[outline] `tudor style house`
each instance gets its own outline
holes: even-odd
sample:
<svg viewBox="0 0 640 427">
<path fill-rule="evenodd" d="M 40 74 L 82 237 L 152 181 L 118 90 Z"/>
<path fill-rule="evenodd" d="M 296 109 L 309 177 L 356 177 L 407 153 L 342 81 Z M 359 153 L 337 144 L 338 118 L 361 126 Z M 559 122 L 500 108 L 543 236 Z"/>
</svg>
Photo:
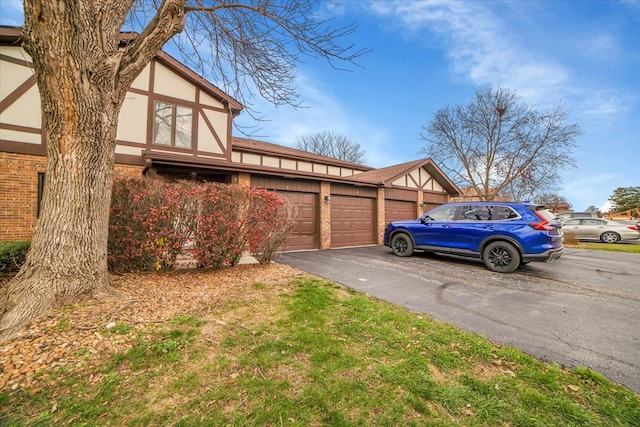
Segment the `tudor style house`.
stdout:
<svg viewBox="0 0 640 427">
<path fill-rule="evenodd" d="M 321 249 L 382 243 L 382 233 L 386 223 L 393 220 L 415 218 L 427 209 L 461 195 L 460 191 L 429 158 L 377 169 L 313 154 L 289 147 L 232 136 L 233 119 L 243 111 L 241 104 L 161 50 L 130 88 L 120 114 L 116 152 L 116 177 L 145 177 L 149 179 L 198 179 L 260 187 L 273 190 L 297 206 L 297 222 L 287 250 Z M 37 218 L 46 161 L 46 142 L 43 137 L 39 95 L 29 57 L 20 45 L 20 29 L 0 26 L 0 241 L 30 239 Z"/>
</svg>

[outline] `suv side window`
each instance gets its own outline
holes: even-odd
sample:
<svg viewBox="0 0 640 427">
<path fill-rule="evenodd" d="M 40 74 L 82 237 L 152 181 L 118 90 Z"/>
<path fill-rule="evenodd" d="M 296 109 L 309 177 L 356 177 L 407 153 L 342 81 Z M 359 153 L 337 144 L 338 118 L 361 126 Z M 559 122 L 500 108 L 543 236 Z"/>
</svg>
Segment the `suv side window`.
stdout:
<svg viewBox="0 0 640 427">
<path fill-rule="evenodd" d="M 462 220 L 481 221 L 486 221 L 491 219 L 491 206 L 462 206 L 461 213 Z"/>
<path fill-rule="evenodd" d="M 461 214 L 462 220 L 479 221 L 496 221 L 519 218 L 519 214 L 510 207 L 508 206 L 502 206 L 484 205 L 480 206 L 476 205 L 474 206 L 462 206 Z"/>
<path fill-rule="evenodd" d="M 512 208 L 508 206 L 495 206 L 493 210 L 492 220 L 502 220 L 515 219 L 521 216 Z"/>
<path fill-rule="evenodd" d="M 435 208 L 424 217 L 425 220 L 445 221 L 449 221 L 454 220 L 457 209 L 457 206 L 441 206 L 443 207 Z"/>
</svg>

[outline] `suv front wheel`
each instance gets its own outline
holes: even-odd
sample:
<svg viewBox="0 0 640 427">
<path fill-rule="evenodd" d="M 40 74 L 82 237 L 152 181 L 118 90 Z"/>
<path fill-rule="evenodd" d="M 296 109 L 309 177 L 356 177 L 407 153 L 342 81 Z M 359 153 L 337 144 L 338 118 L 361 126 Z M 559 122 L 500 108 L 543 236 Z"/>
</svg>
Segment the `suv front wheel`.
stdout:
<svg viewBox="0 0 640 427">
<path fill-rule="evenodd" d="M 512 245 L 506 242 L 500 241 L 495 241 L 486 246 L 483 252 L 483 260 L 486 267 L 492 271 L 504 273 L 509 273 L 514 271 L 520 266 L 520 255 L 517 249 Z"/>
<path fill-rule="evenodd" d="M 407 257 L 412 255 L 414 251 L 413 243 L 411 239 L 407 234 L 403 233 L 398 233 L 392 238 L 390 246 L 393 252 L 396 256 Z"/>
</svg>

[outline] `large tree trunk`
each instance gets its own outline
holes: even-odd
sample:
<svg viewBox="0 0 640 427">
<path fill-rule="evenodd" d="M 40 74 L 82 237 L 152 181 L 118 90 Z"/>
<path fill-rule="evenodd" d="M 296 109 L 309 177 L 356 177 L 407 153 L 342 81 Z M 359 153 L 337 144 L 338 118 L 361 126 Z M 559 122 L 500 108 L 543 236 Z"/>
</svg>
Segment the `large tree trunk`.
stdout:
<svg viewBox="0 0 640 427">
<path fill-rule="evenodd" d="M 21 270 L 9 285 L 3 302 L 0 323 L 0 339 L 55 304 L 65 304 L 106 289 L 108 285 L 107 256 L 108 221 L 114 164 L 115 142 L 118 114 L 122 101 L 117 99 L 114 82 L 116 70 L 107 70 L 104 59 L 95 50 L 87 49 L 86 44 L 92 45 L 94 40 L 83 40 L 88 28 L 95 28 L 96 21 L 89 22 L 87 14 L 76 13 L 59 6 L 58 11 L 35 4 L 29 11 L 41 21 L 25 26 L 24 46 L 32 57 L 41 97 L 44 139 L 48 157 L 41 211 L 33 236 L 31 249 Z"/>
<path fill-rule="evenodd" d="M 184 27 L 184 14 L 182 0 L 165 0 L 154 19 L 140 37 L 126 47 L 119 47 L 120 30 L 134 0 L 25 0 L 25 25 L 23 29 L 23 46 L 32 58 L 41 98 L 44 136 L 48 157 L 41 210 L 25 264 L 0 297 L 0 341 L 8 337 L 35 317 L 55 305 L 71 303 L 81 298 L 109 291 L 107 260 L 108 221 L 114 169 L 115 141 L 119 111 L 129 86 L 166 41 Z"/>
</svg>

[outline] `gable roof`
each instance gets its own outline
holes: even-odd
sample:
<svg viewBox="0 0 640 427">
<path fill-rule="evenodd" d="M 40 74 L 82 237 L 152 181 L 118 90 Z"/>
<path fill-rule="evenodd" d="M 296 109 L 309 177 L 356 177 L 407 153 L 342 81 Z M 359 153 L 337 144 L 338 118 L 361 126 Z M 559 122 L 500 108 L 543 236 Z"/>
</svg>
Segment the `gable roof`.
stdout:
<svg viewBox="0 0 640 427">
<path fill-rule="evenodd" d="M 436 166 L 430 158 L 426 158 L 382 168 L 371 170 L 348 177 L 348 179 L 357 182 L 368 183 L 386 187 L 391 187 L 392 183 L 401 177 L 407 175 L 413 171 L 420 168 L 424 168 L 449 194 L 454 195 L 461 194 L 461 192 L 455 184 L 443 173 L 441 169 Z"/>
<path fill-rule="evenodd" d="M 348 176 L 326 176 L 322 179 L 363 184 L 368 186 L 391 187 L 396 180 L 422 167 L 449 195 L 462 195 L 460 189 L 429 159 L 422 159 L 378 169 L 367 166 L 316 154 L 290 147 L 246 138 L 232 137 L 231 150 L 235 151 L 287 157 L 296 160 L 321 163 L 325 165 L 352 169 L 356 174 Z M 154 58 L 225 104 L 232 115 L 237 116 L 243 108 L 242 104 L 175 59 L 164 51 L 159 50 Z M 200 164 L 206 166 L 210 163 L 219 167 L 233 168 L 244 167 L 253 170 L 256 166 L 233 164 L 199 158 L 188 158 L 165 153 L 146 153 L 142 154 L 147 159 L 158 157 L 165 157 L 170 161 L 174 163 L 178 161 L 189 165 Z M 19 27 L 0 26 L 0 44 L 20 44 L 22 34 Z M 139 34 L 122 32 L 120 36 L 122 45 L 130 42 L 136 38 Z M 316 174 L 301 173 L 306 176 Z"/>
<path fill-rule="evenodd" d="M 267 155 L 277 155 L 299 160 L 313 161 L 335 166 L 343 166 L 364 171 L 347 177 L 340 177 L 341 180 L 355 183 L 371 185 L 381 187 L 391 187 L 393 182 L 419 168 L 424 168 L 434 180 L 438 182 L 446 192 L 453 196 L 462 194 L 460 190 L 429 158 L 421 159 L 377 169 L 307 152 L 299 149 L 252 139 L 233 137 L 232 150 L 244 151 Z"/>
<path fill-rule="evenodd" d="M 215 98 L 219 99 L 229 110 L 234 117 L 239 115 L 241 110 L 244 108 L 242 104 L 198 74 L 187 67 L 167 53 L 161 50 L 156 53 L 155 58 L 166 65 L 171 69 L 176 72 L 182 77 L 208 92 Z"/>
<path fill-rule="evenodd" d="M 163 50 L 159 50 L 155 55 L 155 59 L 159 61 L 188 81 L 207 92 L 212 96 L 222 102 L 234 117 L 238 115 L 244 107 L 241 103 L 174 58 Z M 20 27 L 0 26 L 0 44 L 8 45 L 21 43 L 22 31 Z M 140 35 L 133 32 L 120 32 L 120 48 L 125 46 Z"/>
</svg>

